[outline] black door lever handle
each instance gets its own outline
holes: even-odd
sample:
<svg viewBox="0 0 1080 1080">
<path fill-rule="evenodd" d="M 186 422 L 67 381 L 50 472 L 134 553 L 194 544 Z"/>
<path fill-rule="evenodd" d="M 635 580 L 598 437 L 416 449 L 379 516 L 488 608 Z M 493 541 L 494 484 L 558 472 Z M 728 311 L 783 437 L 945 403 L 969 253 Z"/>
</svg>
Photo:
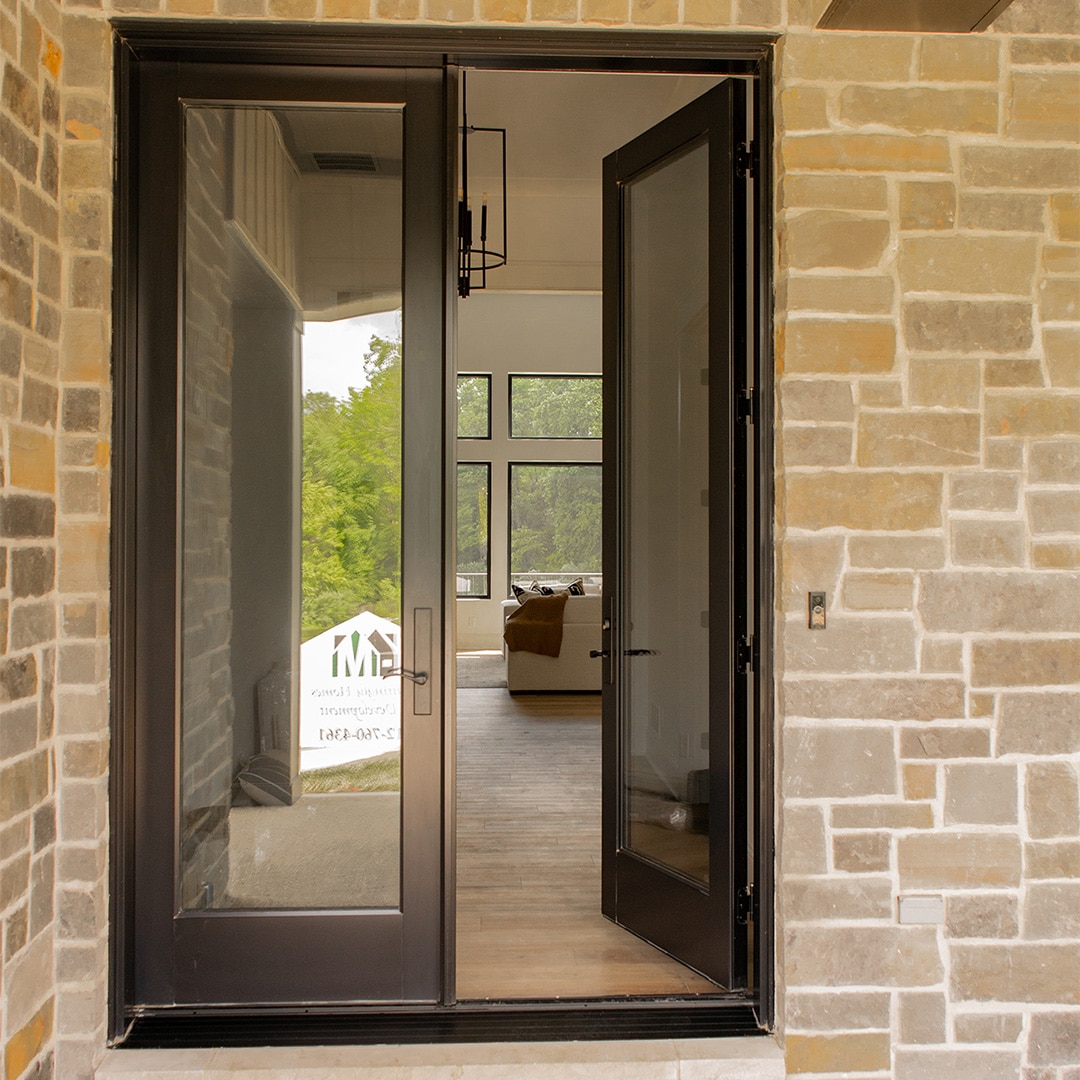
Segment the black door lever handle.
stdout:
<svg viewBox="0 0 1080 1080">
<path fill-rule="evenodd" d="M 624 655 L 629 656 L 642 656 L 646 655 L 651 656 L 658 655 L 658 651 L 650 649 L 630 649 L 624 651 Z"/>
<path fill-rule="evenodd" d="M 589 650 L 589 658 L 608 658 L 611 653 L 607 650 Z"/>
</svg>

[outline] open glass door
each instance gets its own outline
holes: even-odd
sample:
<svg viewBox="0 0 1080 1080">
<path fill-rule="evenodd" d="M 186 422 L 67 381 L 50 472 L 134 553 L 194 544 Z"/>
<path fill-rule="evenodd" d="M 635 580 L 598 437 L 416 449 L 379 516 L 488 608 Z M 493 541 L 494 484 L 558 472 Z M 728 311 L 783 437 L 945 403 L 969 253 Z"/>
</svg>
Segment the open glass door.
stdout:
<svg viewBox="0 0 1080 1080">
<path fill-rule="evenodd" d="M 736 896 L 746 883 L 746 677 L 738 673 L 737 647 L 746 632 L 745 503 L 745 450 L 733 410 L 745 382 L 745 198 L 734 168 L 746 121 L 742 83 L 730 79 L 604 159 L 605 266 L 604 571 L 605 603 L 603 913 L 729 990 L 746 986 L 746 928 L 736 920 Z"/>
<path fill-rule="evenodd" d="M 444 325 L 446 225 L 444 87 L 441 69 L 292 69 L 147 64 L 136 121 L 139 183 L 135 230 L 139 315 L 129 496 L 140 503 L 143 534 L 135 538 L 130 648 L 154 656 L 134 666 L 134 1006 L 438 1001 L 442 980 L 444 425 Z"/>
</svg>

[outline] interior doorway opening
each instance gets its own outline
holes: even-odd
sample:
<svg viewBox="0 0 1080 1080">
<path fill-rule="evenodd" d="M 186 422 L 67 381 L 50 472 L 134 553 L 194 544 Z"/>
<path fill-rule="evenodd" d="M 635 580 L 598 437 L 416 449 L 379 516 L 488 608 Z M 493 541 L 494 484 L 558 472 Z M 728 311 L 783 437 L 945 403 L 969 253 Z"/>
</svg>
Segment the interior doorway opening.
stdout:
<svg viewBox="0 0 1080 1080">
<path fill-rule="evenodd" d="M 458 305 L 456 354 L 458 390 L 456 624 L 457 674 L 457 790 L 456 989 L 458 1000 L 490 1000 L 694 996 L 724 993 L 723 988 L 601 915 L 601 662 L 601 613 L 600 392 L 603 311 L 602 162 L 606 156 L 719 83 L 717 76 L 466 69 L 468 125 L 506 129 L 506 234 L 492 240 L 504 245 L 508 261 Z M 502 638 L 507 618 L 530 593 L 569 590 L 558 657 L 511 650 Z M 470 138 L 468 199 L 496 223 L 502 216 L 498 145 Z M 668 801 L 655 800 L 658 835 L 679 838 L 687 823 L 673 817 Z"/>
</svg>

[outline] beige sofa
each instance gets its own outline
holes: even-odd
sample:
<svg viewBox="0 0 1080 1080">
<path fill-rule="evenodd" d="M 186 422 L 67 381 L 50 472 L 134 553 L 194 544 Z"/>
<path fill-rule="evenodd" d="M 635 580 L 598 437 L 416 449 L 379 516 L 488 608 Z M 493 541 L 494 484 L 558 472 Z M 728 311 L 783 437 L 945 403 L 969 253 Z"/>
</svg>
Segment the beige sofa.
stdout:
<svg viewBox="0 0 1080 1080">
<path fill-rule="evenodd" d="M 504 646 L 508 688 L 511 693 L 523 691 L 599 691 L 601 687 L 601 662 L 599 658 L 590 658 L 589 651 L 601 649 L 602 596 L 598 595 L 568 596 L 564 614 L 562 646 L 558 658 L 522 651 L 511 651 Z M 504 624 L 509 614 L 521 607 L 517 600 L 507 600 L 502 603 Z"/>
</svg>

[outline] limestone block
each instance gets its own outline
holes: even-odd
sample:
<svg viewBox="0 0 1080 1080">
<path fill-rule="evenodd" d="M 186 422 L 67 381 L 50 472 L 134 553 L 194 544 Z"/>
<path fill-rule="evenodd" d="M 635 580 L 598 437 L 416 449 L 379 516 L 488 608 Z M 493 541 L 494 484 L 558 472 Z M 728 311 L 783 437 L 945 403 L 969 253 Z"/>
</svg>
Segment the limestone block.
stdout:
<svg viewBox="0 0 1080 1080">
<path fill-rule="evenodd" d="M 1080 241 L 1080 195 L 1070 192 L 1060 192 L 1051 196 L 1051 214 L 1055 237 L 1060 240 L 1073 242 Z"/>
<path fill-rule="evenodd" d="M 907 993 L 901 992 L 899 998 L 900 1042 L 904 1044 L 936 1044 L 945 1042 L 945 999 L 942 993 Z"/>
<path fill-rule="evenodd" d="M 935 720 L 940 719 L 962 718 L 965 714 L 964 683 L 956 678 L 886 678 L 864 677 L 859 679 L 803 680 L 792 678 L 785 680 L 783 691 L 785 715 L 825 719 Z"/>
<path fill-rule="evenodd" d="M 787 797 L 822 798 L 849 798 L 854 796 L 896 793 L 896 765 L 892 733 L 888 729 L 874 726 L 817 728 L 788 725 L 783 736 L 783 791 Z"/>
<path fill-rule="evenodd" d="M 1031 394 L 1002 394 L 986 395 L 986 422 L 988 434 L 1020 436 L 1042 436 L 1075 433 L 1080 427 L 1080 397 Z"/>
<path fill-rule="evenodd" d="M 1080 840 L 1068 840 L 1064 841 L 1036 841 L 1024 843 L 1024 875 L 1026 880 L 1055 879 L 1080 879 Z"/>
<path fill-rule="evenodd" d="M 859 465 L 868 467 L 974 465 L 980 461 L 980 419 L 977 413 L 941 412 L 872 413 L 864 411 L 859 417 L 856 458 Z"/>
<path fill-rule="evenodd" d="M 1032 1014 L 1028 1046 L 1028 1060 L 1034 1065 L 1065 1066 L 1075 1066 L 1080 1060 L 1080 1013 L 1074 1010 L 1037 1013 Z"/>
<path fill-rule="evenodd" d="M 868 531 L 914 531 L 940 527 L 941 521 L 942 477 L 931 473 L 881 473 L 833 472 L 823 470 L 815 474 L 791 474 L 786 480 L 786 513 L 789 527 L 813 530 L 840 527 Z"/>
<path fill-rule="evenodd" d="M 1030 296 L 1031 282 L 1035 274 L 1037 249 L 1035 237 L 989 236 L 968 236 L 958 234 L 946 237 L 924 236 L 906 238 L 901 242 L 899 266 L 901 288 L 909 292 L 929 291 Z"/>
<path fill-rule="evenodd" d="M 827 1073 L 877 1071 L 890 1068 L 890 1042 L 888 1033 L 849 1032 L 835 1035 L 812 1035 L 788 1034 L 785 1040 L 785 1063 L 788 1076 Z"/>
<path fill-rule="evenodd" d="M 1080 150 L 1072 148 L 1044 148 L 1004 145 L 969 145 L 961 147 L 961 183 L 966 188 L 996 188 L 1024 190 L 1072 191 L 1080 174 Z"/>
<path fill-rule="evenodd" d="M 839 804 L 832 808 L 831 822 L 833 829 L 898 829 L 929 828 L 933 826 L 933 809 L 926 805 L 903 802 L 885 803 L 878 802 L 863 804 Z"/>
<path fill-rule="evenodd" d="M 790 537 L 784 541 L 781 551 L 781 596 L 784 610 L 806 612 L 808 591 L 824 591 L 829 594 L 834 594 L 839 575 L 843 554 L 843 539 L 839 537 L 799 538 Z"/>
<path fill-rule="evenodd" d="M 866 320 L 851 321 L 812 319 L 788 320 L 783 332 L 783 349 L 785 371 L 794 374 L 872 374 L 892 371 L 895 357 L 895 329 L 892 323 Z"/>
<path fill-rule="evenodd" d="M 832 467 L 850 464 L 852 455 L 852 430 L 847 427 L 800 427 L 786 426 L 783 430 L 783 462 L 787 467 L 813 466 Z"/>
<path fill-rule="evenodd" d="M 1080 278 L 1067 277 L 1065 278 L 1047 278 L 1040 283 L 1038 294 L 1039 317 L 1043 322 L 1074 321 L 1080 320 Z"/>
<path fill-rule="evenodd" d="M 915 136 L 880 134 L 813 134 L 786 137 L 781 144 L 781 160 L 786 170 L 816 170 L 894 173 L 947 173 L 952 170 L 948 138 L 934 135 Z M 1059 187 L 1063 185 L 1048 183 L 1047 187 Z M 1067 165 L 1059 166 L 1059 171 L 1066 171 Z M 844 35 L 836 41 L 842 43 Z"/>
<path fill-rule="evenodd" d="M 856 276 L 828 277 L 815 275 L 811 276 L 790 276 L 787 281 L 787 310 L 792 311 L 810 311 L 827 313 L 888 314 L 892 309 L 894 290 L 892 278 L 883 276 Z"/>
<path fill-rule="evenodd" d="M 787 175 L 783 179 L 781 205 L 785 207 L 809 207 L 836 208 L 852 211 L 865 210 L 885 212 L 888 208 L 888 189 L 884 177 L 855 176 Z"/>
<path fill-rule="evenodd" d="M 676 0 L 631 0 L 631 22 L 638 25 L 667 26 L 678 22 L 679 14 L 679 6 Z M 524 21 L 528 10 L 526 0 L 515 0 L 513 7 L 515 14 L 514 21 Z M 492 0 L 502 6 L 506 0 Z M 516 13 L 520 3 L 520 16 Z"/>
<path fill-rule="evenodd" d="M 957 352 L 967 354 L 977 351 L 992 353 L 1014 353 L 1026 351 L 1032 343 L 1032 309 L 1030 303 L 1003 301 L 920 300 L 903 303 L 903 322 L 906 341 L 911 349 L 929 352 Z"/>
<path fill-rule="evenodd" d="M 829 619 L 827 632 L 810 631 L 802 617 L 787 620 L 783 625 L 783 645 L 784 667 L 785 672 L 843 673 L 913 671 L 915 667 L 915 631 L 911 618 L 864 618 L 846 615 L 834 615 Z"/>
<path fill-rule="evenodd" d="M 1075 141 L 1077 137 L 1077 103 L 1080 99 L 1080 73 L 1067 71 L 1037 72 L 1015 71 L 1012 75 L 1009 95 L 1007 99 L 1007 117 L 1006 132 L 1012 139 L 1036 141 Z"/>
<path fill-rule="evenodd" d="M 891 926 L 872 927 L 843 925 L 834 927 L 801 926 L 787 929 L 785 945 L 787 986 L 824 986 L 911 987 L 932 986 L 941 982 L 943 973 L 935 928 L 914 926 L 905 927 Z"/>
<path fill-rule="evenodd" d="M 840 115 L 843 122 L 856 126 L 883 124 L 917 134 L 940 131 L 983 133 L 996 133 L 998 125 L 998 98 L 996 90 L 967 88 L 934 89 L 915 86 L 889 88 L 849 85 L 842 90 L 840 100 Z"/>
<path fill-rule="evenodd" d="M 1012 438 L 1000 435 L 996 437 L 987 437 L 985 441 L 985 464 L 988 470 L 1007 470 L 1020 471 L 1023 466 L 1023 444 Z"/>
<path fill-rule="evenodd" d="M 1002 706 L 998 729 L 997 751 L 999 755 L 1019 753 L 1044 756 L 1068 754 L 1080 752 L 1080 694 L 1056 691 L 1046 692 L 1018 692 L 1002 694 Z"/>
<path fill-rule="evenodd" d="M 900 408 L 903 404 L 903 387 L 899 381 L 891 380 L 867 380 L 858 382 L 860 408 Z"/>
<path fill-rule="evenodd" d="M 937 789 L 937 769 L 933 764 L 911 763 L 906 762 L 902 764 L 903 792 L 905 799 L 910 800 L 932 799 L 936 797 Z"/>
<path fill-rule="evenodd" d="M 918 72 L 920 80 L 928 82 L 997 82 L 1000 50 L 999 42 L 995 39 L 968 35 L 942 35 L 926 35 L 920 39 Z"/>
<path fill-rule="evenodd" d="M 952 553 L 956 565 L 1012 567 L 1022 566 L 1024 562 L 1025 542 L 1025 532 L 1022 522 L 980 520 L 955 521 L 951 527 Z"/>
<path fill-rule="evenodd" d="M 923 574 L 919 611 L 927 631 L 960 633 L 979 632 L 1080 632 L 1080 581 L 1050 573 L 1010 573 L 970 571 L 940 571 Z"/>
<path fill-rule="evenodd" d="M 1040 360 L 1036 358 L 988 358 L 984 365 L 984 381 L 987 388 L 1004 388 L 1030 386 L 1042 386 L 1044 382 Z"/>
<path fill-rule="evenodd" d="M 891 919 L 893 912 L 892 887 L 888 877 L 865 877 L 835 880 L 795 879 L 783 884 L 783 906 L 785 923 L 846 919 Z"/>
<path fill-rule="evenodd" d="M 808 1031 L 886 1029 L 890 1026 L 890 994 L 864 991 L 849 992 L 837 991 L 818 993 L 810 991 L 791 991 L 785 997 L 786 1030 Z"/>
<path fill-rule="evenodd" d="M 1057 944 L 997 943 L 989 945 L 953 945 L 950 984 L 953 1000 L 1080 1004 L 1080 984 L 1075 977 L 1075 972 L 1080 969 L 1080 944 Z"/>
<path fill-rule="evenodd" d="M 824 818 L 819 807 L 786 805 L 781 815 L 780 857 L 781 873 L 785 878 L 800 874 L 821 874 L 827 871 Z"/>
<path fill-rule="evenodd" d="M 793 34 L 786 39 L 781 68 L 783 78 L 832 81 L 837 71 L 844 71 L 845 79 L 855 82 L 906 82 L 911 72 L 913 53 L 913 39 L 899 35 L 835 34 Z"/>
<path fill-rule="evenodd" d="M 1075 569 L 1080 567 L 1080 543 L 1068 542 L 1052 542 L 1048 543 L 1034 543 L 1032 549 L 1032 562 L 1035 568 L 1050 569 Z"/>
<path fill-rule="evenodd" d="M 943 832 L 902 836 L 898 839 L 898 862 L 901 889 L 960 889 L 1005 887 L 1016 886 L 1020 880 L 1021 858 L 1020 842 L 1013 833 Z"/>
<path fill-rule="evenodd" d="M 972 510 L 1013 512 L 1017 509 L 1019 490 L 1019 475 L 1006 472 L 983 472 L 975 475 L 956 474 L 950 477 L 949 490 L 949 505 L 952 510 L 968 511 Z"/>
<path fill-rule="evenodd" d="M 957 1049 L 942 1047 L 899 1047 L 896 1052 L 894 1080 L 1014 1080 L 1020 1074 L 1020 1050 Z"/>
<path fill-rule="evenodd" d="M 955 1038 L 959 1042 L 979 1043 L 996 1042 L 1014 1043 L 1021 1033 L 1023 1026 L 1023 1016 L 1018 1013 L 996 1014 L 978 1013 L 958 1014 L 954 1021 Z"/>
<path fill-rule="evenodd" d="M 912 610 L 914 576 L 909 573 L 870 573 L 850 572 L 844 576 L 843 603 L 848 610 Z"/>
<path fill-rule="evenodd" d="M 1026 686 L 1046 687 L 1080 683 L 1080 638 L 1060 639 L 1019 638 L 1002 640 L 975 640 L 972 645 L 972 686 Z"/>
<path fill-rule="evenodd" d="M 33 1016 L 17 1031 L 8 1040 L 5 1047 L 5 1076 L 14 1079 L 25 1075 L 29 1076 L 28 1069 L 33 1061 L 52 1038 L 54 1026 L 55 998 L 50 997 Z"/>
<path fill-rule="evenodd" d="M 1047 201 L 1043 195 L 1008 192 L 965 192 L 960 193 L 959 203 L 958 226 L 963 229 L 1038 233 L 1042 235 L 1046 226 Z"/>
<path fill-rule="evenodd" d="M 1076 768 L 1067 761 L 1044 761 L 1030 763 L 1025 769 L 1025 807 L 1029 836 L 1035 839 L 1064 837 L 1073 838 L 1080 830 L 1080 810 L 1078 806 L 1078 785 Z"/>
<path fill-rule="evenodd" d="M 849 559 L 852 566 L 881 569 L 898 568 L 917 570 L 937 569 L 944 565 L 944 544 L 941 539 L 933 537 L 921 537 L 888 536 L 884 537 L 853 537 L 848 540 Z"/>
<path fill-rule="evenodd" d="M 908 364 L 910 401 L 913 406 L 930 406 L 976 409 L 980 402 L 980 362 L 972 359 L 913 359 Z"/>
<path fill-rule="evenodd" d="M 1019 934 L 1018 902 L 1016 894 L 1000 894 L 977 893 L 969 895 L 960 894 L 948 896 L 946 904 L 946 927 L 949 937 L 960 939 L 1013 939 Z"/>
<path fill-rule="evenodd" d="M 891 868 L 891 835 L 884 832 L 837 833 L 833 838 L 833 869 L 843 873 L 861 874 L 884 873 Z"/>
<path fill-rule="evenodd" d="M 1025 886 L 1022 906 L 1024 938 L 1037 940 L 1080 937 L 1080 881 L 1064 882 L 1039 882 Z"/>
<path fill-rule="evenodd" d="M 947 825 L 966 824 L 1006 825 L 1018 822 L 1018 796 L 1017 771 L 1015 766 L 989 763 L 950 763 L 945 766 L 945 791 L 944 820 Z"/>
<path fill-rule="evenodd" d="M 1080 274 L 1080 250 L 1072 245 L 1048 245 L 1044 246 L 1042 256 L 1042 265 L 1045 272 L 1052 275 L 1067 274 L 1075 275 Z"/>
<path fill-rule="evenodd" d="M 1057 534 L 1062 533 L 1075 534 L 1080 532 L 1080 490 L 1061 490 L 1059 491 L 1029 491 L 1026 496 L 1026 501 L 1031 531 L 1035 534 Z"/>
<path fill-rule="evenodd" d="M 989 693 L 983 693 L 969 692 L 969 718 L 992 718 L 995 714 L 997 694 Z"/>
<path fill-rule="evenodd" d="M 827 110 L 827 97 L 825 88 L 820 86 L 794 85 L 781 90 L 779 106 L 784 131 L 828 129 L 829 125 Z"/>
<path fill-rule="evenodd" d="M 798 269 L 812 269 L 826 267 L 839 267 L 849 269 L 868 269 L 878 265 L 889 241 L 890 225 L 887 219 L 861 216 L 838 210 L 807 210 L 796 216 L 788 216 L 785 223 L 786 243 L 784 250 L 791 267 Z"/>
<path fill-rule="evenodd" d="M 957 196 L 955 184 L 945 181 L 902 181 L 899 185 L 900 209 L 899 225 L 902 231 L 951 229 L 955 222 Z"/>
<path fill-rule="evenodd" d="M 734 19 L 732 12 L 733 0 L 685 0 L 683 22 L 689 25 L 703 25 L 711 27 L 731 25 Z"/>
<path fill-rule="evenodd" d="M 1015 37 L 1010 40 L 1010 60 L 1014 66 L 1033 65 L 1080 64 L 1080 42 L 1068 39 L 1046 38 L 1029 38 Z"/>
<path fill-rule="evenodd" d="M 1080 387 L 1080 328 L 1068 327 L 1045 327 L 1043 331 L 1043 348 L 1051 384 L 1055 387 Z"/>
<path fill-rule="evenodd" d="M 802 421 L 849 421 L 855 416 L 850 383 L 831 380 L 804 381 L 787 379 L 781 386 L 781 412 L 785 422 Z"/>
</svg>

